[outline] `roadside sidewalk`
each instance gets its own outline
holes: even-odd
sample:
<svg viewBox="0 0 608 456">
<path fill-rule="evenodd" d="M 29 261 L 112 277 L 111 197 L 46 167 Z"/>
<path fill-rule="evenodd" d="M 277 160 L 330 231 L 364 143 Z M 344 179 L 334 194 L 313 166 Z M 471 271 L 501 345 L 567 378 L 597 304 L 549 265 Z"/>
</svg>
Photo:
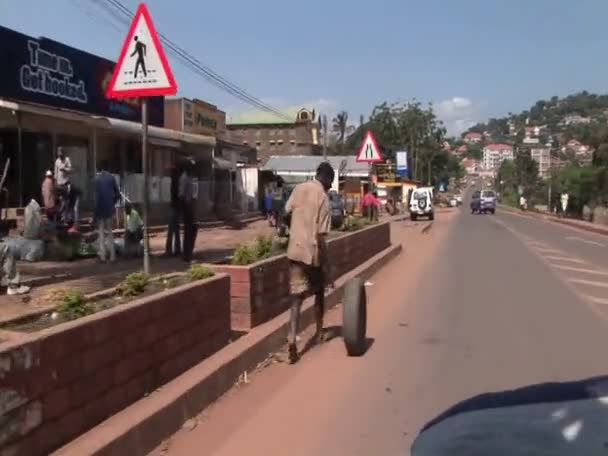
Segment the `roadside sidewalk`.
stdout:
<svg viewBox="0 0 608 456">
<path fill-rule="evenodd" d="M 115 286 L 129 273 L 142 269 L 142 258 L 124 260 L 119 258 L 114 264 L 103 264 L 94 258 L 67 262 L 43 262 L 31 263 L 19 262 L 18 266 L 23 282 L 33 284 L 34 288 L 30 294 L 25 296 L 0 296 L 0 323 L 41 311 L 48 307 L 48 294 L 54 290 L 62 288 L 77 288 L 86 294 Z M 265 220 L 257 220 L 239 228 L 233 228 L 225 226 L 199 230 L 194 253 L 194 260 L 209 263 L 219 262 L 231 254 L 238 244 L 252 240 L 261 235 L 272 235 L 274 231 Z M 151 271 L 156 274 L 183 271 L 189 266 L 179 258 L 163 258 L 166 238 L 165 234 L 156 234 L 150 240 L 152 256 L 151 261 Z"/>
<path fill-rule="evenodd" d="M 14 296 L 0 295 L 0 323 L 45 311 L 49 308 L 48 297 L 54 289 L 77 288 L 87 294 L 116 286 L 127 274 L 142 270 L 142 259 L 119 259 L 113 264 L 102 264 L 95 258 L 78 260 L 71 262 L 39 262 L 33 263 L 19 262 L 18 266 L 23 282 L 33 286 L 32 292 L 25 296 Z M 273 236 L 275 232 L 265 219 L 259 218 L 243 226 L 237 227 L 224 226 L 200 229 L 197 237 L 194 255 L 194 260 L 206 263 L 215 263 L 220 262 L 230 255 L 239 244 L 253 240 L 258 236 Z M 166 236 L 164 232 L 152 235 L 150 240 L 152 273 L 159 274 L 186 270 L 188 266 L 179 258 L 163 258 L 165 248 Z M 408 219 L 408 214 L 400 214 L 393 216 L 383 215 L 379 221 L 400 221 Z"/>
<path fill-rule="evenodd" d="M 543 213 L 532 211 L 523 211 L 519 209 L 504 205 L 499 205 L 500 209 L 516 214 L 560 224 L 598 234 L 608 236 L 608 226 L 606 226 L 580 220 L 567 218 L 561 218 L 551 214 Z"/>
</svg>

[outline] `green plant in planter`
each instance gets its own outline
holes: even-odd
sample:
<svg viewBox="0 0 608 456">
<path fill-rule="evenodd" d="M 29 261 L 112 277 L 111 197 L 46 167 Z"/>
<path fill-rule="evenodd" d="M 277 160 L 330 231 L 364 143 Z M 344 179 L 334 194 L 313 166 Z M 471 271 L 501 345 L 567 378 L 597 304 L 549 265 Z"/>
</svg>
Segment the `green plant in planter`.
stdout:
<svg viewBox="0 0 608 456">
<path fill-rule="evenodd" d="M 64 290 L 59 298 L 60 302 L 57 308 L 58 313 L 64 318 L 68 320 L 73 320 L 93 313 L 94 309 L 79 290 Z"/>
<path fill-rule="evenodd" d="M 196 281 L 206 279 L 212 277 L 215 273 L 209 266 L 201 264 L 194 264 L 188 269 L 187 274 L 189 281 Z"/>
<path fill-rule="evenodd" d="M 235 250 L 232 259 L 232 264 L 237 265 L 248 265 L 260 260 L 268 258 L 283 252 L 286 248 L 288 240 L 274 239 L 270 237 L 259 236 L 253 243 L 248 243 L 240 244 Z"/>
<path fill-rule="evenodd" d="M 247 265 L 256 262 L 255 254 L 254 250 L 250 244 L 241 244 L 236 247 L 231 262 L 235 265 Z"/>
<path fill-rule="evenodd" d="M 343 225 L 342 231 L 351 232 L 357 231 L 363 228 L 371 223 L 367 217 L 352 217 Z"/>
<path fill-rule="evenodd" d="M 139 295 L 145 292 L 145 290 L 150 280 L 149 275 L 143 272 L 136 272 L 128 275 L 126 277 L 117 287 L 117 292 L 120 296 L 125 297 L 131 297 Z"/>
</svg>

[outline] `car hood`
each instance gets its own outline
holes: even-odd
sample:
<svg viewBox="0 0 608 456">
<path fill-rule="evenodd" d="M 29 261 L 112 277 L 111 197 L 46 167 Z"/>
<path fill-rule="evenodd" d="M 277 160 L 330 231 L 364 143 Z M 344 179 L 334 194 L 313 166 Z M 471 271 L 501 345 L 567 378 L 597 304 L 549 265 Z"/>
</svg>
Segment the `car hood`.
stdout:
<svg viewBox="0 0 608 456">
<path fill-rule="evenodd" d="M 606 455 L 608 450 L 608 376 L 577 382 L 542 384 L 511 391 L 481 395 L 457 405 L 443 414 L 425 427 L 413 444 L 411 451 L 412 456 L 499 456 L 550 455 L 554 456 L 579 455 L 583 456 Z"/>
</svg>

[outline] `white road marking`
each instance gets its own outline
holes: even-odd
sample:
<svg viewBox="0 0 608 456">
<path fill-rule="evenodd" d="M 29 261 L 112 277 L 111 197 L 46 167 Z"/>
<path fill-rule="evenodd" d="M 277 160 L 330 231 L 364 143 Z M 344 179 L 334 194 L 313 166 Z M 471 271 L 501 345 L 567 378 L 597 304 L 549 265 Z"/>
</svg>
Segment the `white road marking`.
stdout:
<svg viewBox="0 0 608 456">
<path fill-rule="evenodd" d="M 608 299 L 600 298 L 592 296 L 584 295 L 585 298 L 592 302 L 599 304 L 608 305 Z"/>
<path fill-rule="evenodd" d="M 581 259 L 570 257 L 557 256 L 553 256 L 549 255 L 550 256 L 543 256 L 543 258 L 547 260 L 554 261 L 571 262 L 581 264 L 588 264 L 587 262 Z"/>
<path fill-rule="evenodd" d="M 561 255 L 565 255 L 565 252 L 564 252 L 560 250 L 548 248 L 543 248 L 537 247 L 534 249 L 540 253 L 554 254 Z"/>
<path fill-rule="evenodd" d="M 554 264 L 552 266 L 558 269 L 575 272 L 578 272 L 588 274 L 601 275 L 608 276 L 608 271 L 594 270 L 590 269 L 586 269 L 568 266 L 562 265 L 558 265 Z"/>
<path fill-rule="evenodd" d="M 568 236 L 564 239 L 571 241 L 575 241 L 597 246 L 602 247 L 606 247 L 606 245 L 599 242 L 593 241 L 579 237 L 573 236 Z"/>
<path fill-rule="evenodd" d="M 545 243 L 544 243 L 537 241 L 529 240 L 531 241 L 526 241 L 531 245 L 540 248 L 546 248 L 549 246 Z"/>
<path fill-rule="evenodd" d="M 608 288 L 608 282 L 602 282 L 586 280 L 583 279 L 571 278 L 566 279 L 570 282 L 584 285 L 588 285 L 598 287 Z"/>
</svg>

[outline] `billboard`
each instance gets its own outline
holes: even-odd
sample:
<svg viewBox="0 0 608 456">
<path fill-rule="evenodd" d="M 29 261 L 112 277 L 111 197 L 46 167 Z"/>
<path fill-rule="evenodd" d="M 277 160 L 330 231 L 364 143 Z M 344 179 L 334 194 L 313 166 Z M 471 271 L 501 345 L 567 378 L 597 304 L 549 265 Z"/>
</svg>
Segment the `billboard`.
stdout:
<svg viewBox="0 0 608 456">
<path fill-rule="evenodd" d="M 396 172 L 399 177 L 404 178 L 409 178 L 408 155 L 408 151 L 396 151 Z"/>
<path fill-rule="evenodd" d="M 141 107 L 139 99 L 108 99 L 105 94 L 106 88 L 110 82 L 115 64 L 111 61 L 43 37 L 34 38 L 0 26 L 0 60 L 2 64 L 2 71 L 0 75 L 0 97 L 20 101 L 83 112 L 90 114 L 138 122 L 141 121 Z M 148 103 L 149 122 L 153 125 L 164 126 L 164 97 L 150 97 Z"/>
</svg>

